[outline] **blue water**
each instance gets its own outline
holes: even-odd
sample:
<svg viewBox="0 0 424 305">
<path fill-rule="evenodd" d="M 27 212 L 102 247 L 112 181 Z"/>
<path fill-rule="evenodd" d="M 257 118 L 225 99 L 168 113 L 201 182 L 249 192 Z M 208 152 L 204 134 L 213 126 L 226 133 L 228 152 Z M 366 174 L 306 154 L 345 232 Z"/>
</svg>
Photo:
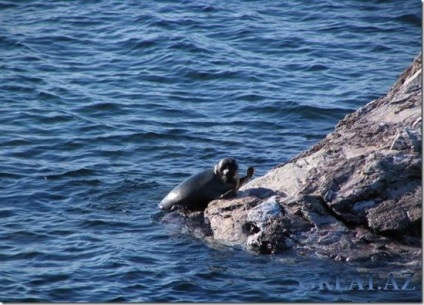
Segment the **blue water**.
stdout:
<svg viewBox="0 0 424 305">
<path fill-rule="evenodd" d="M 11 1 L 0 0 L 0 223 L 0 301 L 78 302 L 141 301 L 264 301 L 408 301 L 421 299 L 421 281 L 419 275 L 414 290 L 369 290 L 333 291 L 300 284 L 312 273 L 324 276 L 378 273 L 386 279 L 392 271 L 398 278 L 404 272 L 417 273 L 421 267 L 416 265 L 337 263 L 324 258 L 303 257 L 292 254 L 260 256 L 197 239 L 155 221 L 158 203 L 178 182 L 197 171 L 211 166 L 222 157 L 233 156 L 238 160 L 241 171 L 253 165 L 259 177 L 278 164 L 288 160 L 325 137 L 344 116 L 385 93 L 419 52 L 421 45 L 421 5 L 417 0 L 391 1 L 332 0 L 320 1 L 93 1 Z"/>
</svg>

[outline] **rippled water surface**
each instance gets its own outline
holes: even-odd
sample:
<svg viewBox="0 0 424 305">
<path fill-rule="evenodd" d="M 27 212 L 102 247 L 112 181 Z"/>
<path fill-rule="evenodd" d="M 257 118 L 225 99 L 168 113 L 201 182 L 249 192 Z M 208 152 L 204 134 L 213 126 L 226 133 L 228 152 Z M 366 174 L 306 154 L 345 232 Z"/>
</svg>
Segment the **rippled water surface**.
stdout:
<svg viewBox="0 0 424 305">
<path fill-rule="evenodd" d="M 173 230 L 155 221 L 158 201 L 176 184 L 189 175 L 212 165 L 223 156 L 235 156 L 243 171 L 253 164 L 260 176 L 276 165 L 289 159 L 326 136 L 344 116 L 385 93 L 421 49 L 421 5 L 417 0 L 391 1 L 171 1 L 0 1 L 0 201 L 0 271 L 0 301 L 98 301 L 285 301 L 398 301 L 421 300 L 421 283 L 416 283 L 415 290 L 372 290 L 332 291 L 302 284 L 310 274 L 344 275 L 378 273 L 386 279 L 392 271 L 397 277 L 404 272 L 416 272 L 418 266 L 377 266 L 330 262 L 324 258 L 307 258 L 288 254 L 277 256 L 260 256 L 206 242 Z"/>
</svg>

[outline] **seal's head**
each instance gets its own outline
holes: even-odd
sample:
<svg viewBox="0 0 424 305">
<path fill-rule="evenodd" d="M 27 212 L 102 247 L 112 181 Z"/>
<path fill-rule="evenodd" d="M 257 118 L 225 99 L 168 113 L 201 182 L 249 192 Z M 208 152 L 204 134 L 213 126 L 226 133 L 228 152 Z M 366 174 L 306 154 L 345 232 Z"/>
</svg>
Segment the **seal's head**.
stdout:
<svg viewBox="0 0 424 305">
<path fill-rule="evenodd" d="M 236 161 L 232 158 L 225 158 L 221 160 L 215 165 L 215 166 L 214 170 L 215 174 L 221 178 L 224 182 L 229 183 L 230 183 L 238 179 L 238 165 Z"/>
</svg>

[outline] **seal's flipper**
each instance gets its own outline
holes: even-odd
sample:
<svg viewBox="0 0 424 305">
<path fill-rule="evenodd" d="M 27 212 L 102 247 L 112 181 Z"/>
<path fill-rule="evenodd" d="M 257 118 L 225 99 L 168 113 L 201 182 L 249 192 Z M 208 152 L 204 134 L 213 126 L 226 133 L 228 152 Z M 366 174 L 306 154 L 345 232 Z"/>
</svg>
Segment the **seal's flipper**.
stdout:
<svg viewBox="0 0 424 305">
<path fill-rule="evenodd" d="M 243 185 L 247 183 L 251 179 L 254 174 L 255 170 L 255 169 L 253 166 L 248 168 L 246 174 L 248 174 L 244 177 L 240 178 L 240 181 L 237 189 L 238 189 Z"/>
</svg>

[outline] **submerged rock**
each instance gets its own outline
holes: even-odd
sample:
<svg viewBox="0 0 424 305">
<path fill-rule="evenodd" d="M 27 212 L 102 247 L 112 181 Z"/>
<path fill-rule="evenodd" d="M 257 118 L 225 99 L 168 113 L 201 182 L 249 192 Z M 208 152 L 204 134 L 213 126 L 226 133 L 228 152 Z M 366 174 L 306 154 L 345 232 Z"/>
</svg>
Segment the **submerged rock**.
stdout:
<svg viewBox="0 0 424 305">
<path fill-rule="evenodd" d="M 228 200 L 216 200 L 210 203 L 204 213 L 205 221 L 210 224 L 214 240 L 227 245 L 240 245 L 249 250 L 261 253 L 271 253 L 292 249 L 300 254 L 313 253 L 339 260 L 374 260 L 382 258 L 405 256 L 419 261 L 421 254 L 422 187 L 421 178 L 422 159 L 421 154 L 422 137 L 421 128 L 421 72 L 421 54 L 401 76 L 386 96 L 371 102 L 340 121 L 333 132 L 315 146 L 286 163 L 278 166 L 263 176 L 253 180 L 241 188 L 237 198 Z"/>
</svg>

